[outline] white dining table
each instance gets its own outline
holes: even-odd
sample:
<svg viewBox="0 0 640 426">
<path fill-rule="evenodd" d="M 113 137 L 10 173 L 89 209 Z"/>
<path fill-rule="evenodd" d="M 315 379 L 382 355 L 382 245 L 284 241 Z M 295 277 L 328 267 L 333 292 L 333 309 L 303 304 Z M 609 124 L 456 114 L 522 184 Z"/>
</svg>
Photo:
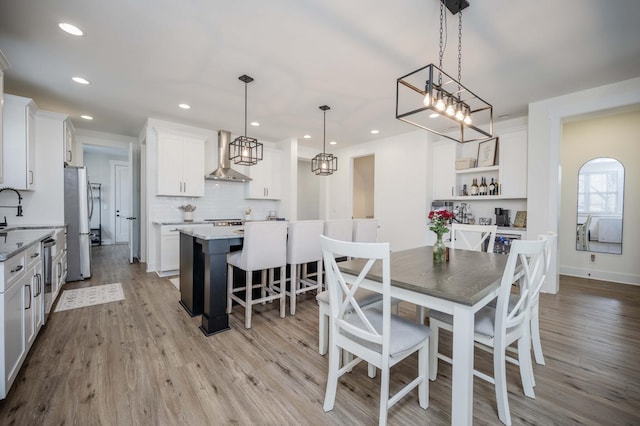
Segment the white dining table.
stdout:
<svg viewBox="0 0 640 426">
<path fill-rule="evenodd" d="M 475 313 L 497 296 L 508 255 L 454 249 L 450 249 L 448 262 L 441 264 L 432 264 L 432 247 L 427 246 L 391 253 L 390 259 L 391 271 L 391 296 L 421 306 L 453 315 L 453 335 L 451 421 L 451 425 L 471 425 L 473 418 L 473 391 L 474 327 Z M 369 290 L 381 292 L 381 265 L 377 262 L 367 276 L 361 286 Z M 363 260 L 356 259 L 339 263 L 340 270 L 345 274 L 359 274 Z"/>
</svg>

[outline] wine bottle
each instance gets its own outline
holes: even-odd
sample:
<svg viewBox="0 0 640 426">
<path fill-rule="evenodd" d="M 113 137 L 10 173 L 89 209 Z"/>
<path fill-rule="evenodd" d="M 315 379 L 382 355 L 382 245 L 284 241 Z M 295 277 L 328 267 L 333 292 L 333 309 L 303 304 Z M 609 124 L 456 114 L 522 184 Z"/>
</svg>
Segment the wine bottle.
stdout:
<svg viewBox="0 0 640 426">
<path fill-rule="evenodd" d="M 489 195 L 496 195 L 495 192 L 495 187 L 494 178 L 492 178 L 489 187 Z"/>
<path fill-rule="evenodd" d="M 478 195 L 478 189 L 477 180 L 478 179 L 474 178 L 472 183 L 470 192 L 472 196 Z"/>
<path fill-rule="evenodd" d="M 481 180 L 480 191 L 480 195 L 487 195 L 487 187 L 485 177 L 482 177 Z"/>
</svg>

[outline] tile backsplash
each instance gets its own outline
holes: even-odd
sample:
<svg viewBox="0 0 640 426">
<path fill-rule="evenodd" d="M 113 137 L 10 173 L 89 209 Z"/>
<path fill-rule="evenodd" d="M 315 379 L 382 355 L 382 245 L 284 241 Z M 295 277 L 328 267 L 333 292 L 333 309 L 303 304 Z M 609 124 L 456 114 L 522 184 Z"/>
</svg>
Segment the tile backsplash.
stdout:
<svg viewBox="0 0 640 426">
<path fill-rule="evenodd" d="M 251 208 L 251 220 L 265 220 L 271 210 L 278 212 L 279 201 L 273 200 L 245 200 L 246 184 L 234 182 L 219 182 L 206 180 L 205 185 L 205 197 L 177 197 L 155 196 L 152 202 L 152 221 L 175 221 L 184 219 L 184 212 L 179 206 L 190 204 L 196 206 L 194 213 L 194 221 L 200 221 L 206 219 L 245 219 L 245 209 Z"/>
</svg>

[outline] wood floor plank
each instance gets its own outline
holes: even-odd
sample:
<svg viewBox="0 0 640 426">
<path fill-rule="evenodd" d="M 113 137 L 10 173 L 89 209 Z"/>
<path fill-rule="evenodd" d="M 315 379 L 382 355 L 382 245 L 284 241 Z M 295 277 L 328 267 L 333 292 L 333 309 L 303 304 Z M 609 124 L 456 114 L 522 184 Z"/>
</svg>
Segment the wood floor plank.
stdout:
<svg viewBox="0 0 640 426">
<path fill-rule="evenodd" d="M 256 425 L 356 425 L 377 423 L 380 378 L 368 379 L 364 364 L 340 379 L 335 408 L 326 414 L 322 409 L 327 371 L 327 357 L 317 353 L 318 309 L 312 294 L 301 297 L 295 315 L 280 319 L 277 302 L 258 306 L 250 330 L 244 328 L 244 310 L 236 305 L 230 317 L 231 330 L 207 337 L 199 331 L 200 317 L 190 317 L 178 304 L 179 292 L 167 279 L 145 272 L 145 265 L 128 264 L 126 246 L 94 247 L 94 275 L 90 280 L 66 284 L 62 290 L 121 282 L 125 296 L 123 301 L 53 313 L 40 333 L 7 398 L 0 402 L 0 424 L 5 425 Z M 536 399 L 524 397 L 517 366 L 507 365 L 509 404 L 514 425 L 568 425 L 581 424 L 640 425 L 640 369 L 637 355 L 640 351 L 640 287 L 561 276 L 560 292 L 555 295 L 541 294 L 540 325 L 546 366 L 534 365 Z M 430 407 L 426 410 L 420 409 L 415 391 L 390 410 L 389 425 L 431 424 L 444 425 L 450 424 L 451 390 L 451 367 L 441 362 L 437 381 L 430 383 Z M 499 425 L 493 385 L 474 378 L 474 425 Z M 414 356 L 392 369 L 392 392 L 411 380 L 417 369 Z M 477 350 L 474 363 L 478 369 L 492 373 L 491 356 Z M 450 351 L 452 336 L 442 333 L 441 350 Z M 415 311 L 413 305 L 402 303 L 401 314 L 413 318 Z"/>
</svg>

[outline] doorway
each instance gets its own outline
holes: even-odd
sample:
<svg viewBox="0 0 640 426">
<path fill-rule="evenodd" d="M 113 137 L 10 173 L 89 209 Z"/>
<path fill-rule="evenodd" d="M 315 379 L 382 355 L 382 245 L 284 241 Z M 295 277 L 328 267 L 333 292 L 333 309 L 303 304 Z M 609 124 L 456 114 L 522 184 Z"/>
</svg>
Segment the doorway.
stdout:
<svg viewBox="0 0 640 426">
<path fill-rule="evenodd" d="M 353 211 L 352 216 L 354 219 L 367 218 L 374 218 L 375 195 L 375 155 L 371 155 L 354 158 L 353 163 Z"/>
<path fill-rule="evenodd" d="M 125 243 L 129 243 L 129 220 L 127 219 L 131 214 L 130 198 L 129 167 L 128 162 L 112 161 L 113 190 L 114 208 L 113 216 L 114 224 L 114 243 L 118 244 Z"/>
<path fill-rule="evenodd" d="M 320 178 L 311 172 L 311 161 L 304 159 L 298 159 L 297 186 L 297 220 L 316 220 L 320 219 Z"/>
</svg>

